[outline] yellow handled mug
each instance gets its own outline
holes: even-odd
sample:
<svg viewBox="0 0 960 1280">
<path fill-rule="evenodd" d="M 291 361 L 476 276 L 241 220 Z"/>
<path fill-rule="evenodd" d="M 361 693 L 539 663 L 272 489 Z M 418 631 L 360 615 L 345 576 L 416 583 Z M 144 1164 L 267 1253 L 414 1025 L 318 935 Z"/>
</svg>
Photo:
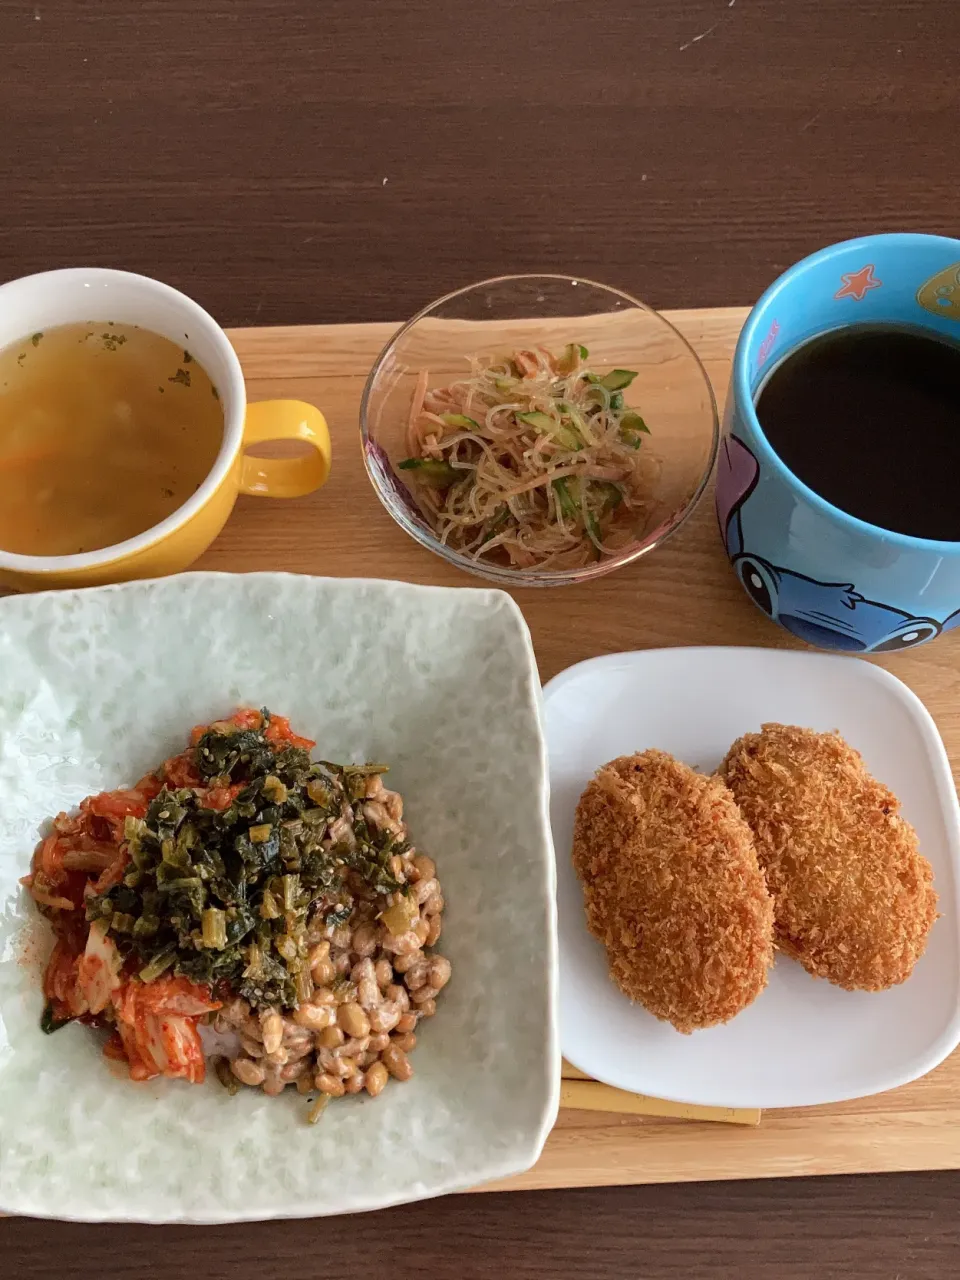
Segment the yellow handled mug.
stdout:
<svg viewBox="0 0 960 1280">
<path fill-rule="evenodd" d="M 28 276 L 0 286 L 0 350 L 27 335 L 61 325 L 110 318 L 113 323 L 138 325 L 189 349 L 217 386 L 224 415 L 223 441 L 215 463 L 195 493 L 164 521 L 129 540 L 94 552 L 62 556 L 32 556 L 0 551 L 0 585 L 31 590 L 65 586 L 80 586 L 158 576 L 186 569 L 213 541 L 224 526 L 240 493 L 284 499 L 306 495 L 324 484 L 330 471 L 331 449 L 326 421 L 318 408 L 300 401 L 267 401 L 248 405 L 240 362 L 224 331 L 201 306 L 170 286 L 133 273 L 97 268 L 70 268 Z M 261 458 L 245 452 L 252 445 L 279 440 L 298 440 L 310 447 L 296 458 Z"/>
</svg>

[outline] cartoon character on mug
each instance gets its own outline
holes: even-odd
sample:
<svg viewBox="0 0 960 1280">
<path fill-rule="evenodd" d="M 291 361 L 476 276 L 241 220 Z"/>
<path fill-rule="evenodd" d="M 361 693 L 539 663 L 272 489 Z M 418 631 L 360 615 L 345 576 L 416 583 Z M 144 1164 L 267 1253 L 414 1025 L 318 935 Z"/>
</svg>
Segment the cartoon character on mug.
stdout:
<svg viewBox="0 0 960 1280">
<path fill-rule="evenodd" d="M 737 436 L 730 434 L 724 437 L 719 452 L 716 492 L 717 515 L 726 550 L 738 578 L 749 596 L 766 615 L 802 640 L 819 647 L 858 653 L 894 652 L 916 646 L 960 624 L 960 609 L 941 622 L 929 617 L 916 617 L 887 604 L 865 598 L 852 583 L 822 582 L 773 564 L 753 551 L 749 544 L 749 521 L 745 534 L 744 509 L 760 478 L 760 466 L 750 449 Z"/>
</svg>

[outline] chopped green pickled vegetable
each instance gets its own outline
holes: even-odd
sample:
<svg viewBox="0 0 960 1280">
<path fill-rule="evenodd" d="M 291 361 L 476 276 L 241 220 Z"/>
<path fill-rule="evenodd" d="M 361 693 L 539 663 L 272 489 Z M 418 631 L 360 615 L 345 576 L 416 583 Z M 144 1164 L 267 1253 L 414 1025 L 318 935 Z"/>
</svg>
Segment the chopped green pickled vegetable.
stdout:
<svg viewBox="0 0 960 1280">
<path fill-rule="evenodd" d="M 329 785 L 324 781 L 320 779 L 312 779 L 306 783 L 306 791 L 308 796 L 316 805 L 324 807 L 330 804 L 333 798 L 333 793 Z"/>
<path fill-rule="evenodd" d="M 479 424 L 472 418 L 466 415 L 457 413 L 444 413 L 439 415 L 446 425 L 457 428 L 474 429 L 479 429 Z"/>
<path fill-rule="evenodd" d="M 57 1018 L 52 1007 L 48 1002 L 45 1006 L 41 1016 L 40 1023 L 41 1031 L 45 1034 L 51 1034 L 65 1025 L 74 1019 L 69 1017 L 65 1018 Z"/>
<path fill-rule="evenodd" d="M 312 1104 L 307 1114 L 307 1119 L 310 1124 L 314 1124 L 318 1122 L 330 1100 L 330 1095 L 326 1094 L 320 1094 Z"/>
<path fill-rule="evenodd" d="M 330 769 L 347 776 L 356 776 L 365 777 L 378 776 L 389 772 L 389 766 L 381 763 L 371 763 L 360 765 L 350 765 L 340 766 L 326 761 L 320 762 Z"/>
<path fill-rule="evenodd" d="M 201 917 L 202 941 L 204 947 L 222 950 L 227 944 L 226 917 L 225 913 L 222 909 L 210 907 L 204 910 Z"/>
<path fill-rule="evenodd" d="M 302 1003 L 310 1001 L 315 989 L 310 970 L 305 963 L 296 975 L 296 993 L 298 1001 Z"/>
<path fill-rule="evenodd" d="M 277 919 L 282 915 L 282 911 L 273 893 L 269 890 L 265 890 L 263 893 L 259 910 L 260 916 L 264 919 Z"/>
<path fill-rule="evenodd" d="M 273 775 L 268 775 L 264 780 L 261 788 L 265 798 L 275 805 L 281 805 L 285 803 L 288 797 L 288 790 L 286 786 L 280 779 Z"/>
<path fill-rule="evenodd" d="M 299 876 L 296 874 L 285 874 L 282 878 L 284 908 L 291 911 L 296 909 L 299 892 Z"/>
<path fill-rule="evenodd" d="M 446 488 L 453 484 L 458 478 L 458 472 L 448 463 L 433 459 L 409 458 L 402 461 L 398 464 L 400 470 L 415 471 L 419 480 L 431 487 L 440 488 Z"/>
<path fill-rule="evenodd" d="M 407 932 L 419 917 L 419 909 L 415 901 L 404 896 L 382 913 L 381 921 L 391 934 L 395 936 Z"/>
<path fill-rule="evenodd" d="M 619 391 L 629 387 L 637 375 L 636 371 L 632 371 L 620 369 L 614 369 L 600 380 L 601 385 L 607 390 L 611 392 Z"/>
<path fill-rule="evenodd" d="M 361 778 L 366 779 L 373 776 L 378 776 L 386 773 L 390 770 L 388 765 L 379 763 L 372 763 L 361 765 L 351 765 L 339 766 L 324 760 L 323 764 L 328 768 L 339 773 L 346 778 Z"/>
<path fill-rule="evenodd" d="M 308 922 L 345 923 L 351 916 L 357 891 L 373 898 L 395 894 L 403 885 L 392 873 L 393 857 L 408 847 L 392 833 L 366 821 L 357 809 L 350 820 L 352 838 L 330 847 L 329 824 L 346 815 L 352 802 L 364 795 L 370 778 L 386 772 L 386 765 L 311 764 L 307 751 L 267 739 L 268 712 L 259 728 L 240 729 L 228 722 L 209 727 L 194 749 L 192 763 L 215 791 L 233 784 L 227 808 L 207 808 L 202 790 L 166 788 L 149 804 L 145 818 L 124 823 L 132 865 L 124 880 L 86 902 L 87 920 L 101 921 L 134 973 L 147 983 L 167 971 L 213 988 L 222 981 L 256 1007 L 294 1008 L 314 992 L 306 961 Z"/>
<path fill-rule="evenodd" d="M 288 935 L 279 938 L 275 943 L 275 947 L 278 953 L 289 963 L 295 961 L 298 957 L 298 949 L 296 941 Z"/>
<path fill-rule="evenodd" d="M 144 982 L 152 982 L 175 963 L 176 957 L 176 950 L 172 946 L 154 956 L 150 963 L 140 970 L 138 977 Z"/>
<path fill-rule="evenodd" d="M 245 781 L 253 775 L 265 772 L 272 766 L 274 758 L 273 753 L 261 730 L 238 730 L 232 725 L 221 731 L 210 729 L 202 736 L 195 750 L 195 757 L 198 770 L 205 779 L 228 774 L 233 782 Z"/>
</svg>

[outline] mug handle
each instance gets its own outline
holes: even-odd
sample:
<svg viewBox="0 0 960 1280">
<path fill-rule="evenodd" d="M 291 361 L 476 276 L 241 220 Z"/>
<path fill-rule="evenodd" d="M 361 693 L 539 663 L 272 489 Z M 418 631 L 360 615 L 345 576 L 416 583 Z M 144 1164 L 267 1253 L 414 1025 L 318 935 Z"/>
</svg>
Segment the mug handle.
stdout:
<svg viewBox="0 0 960 1280">
<path fill-rule="evenodd" d="M 247 404 L 243 434 L 242 447 L 274 440 L 300 440 L 312 446 L 311 450 L 303 456 L 290 459 L 270 459 L 244 454 L 241 461 L 239 488 L 241 493 L 257 496 L 279 498 L 293 498 L 305 496 L 322 486 L 328 478 L 331 464 L 331 445 L 327 424 L 323 414 L 314 406 L 298 400 L 275 400 Z"/>
</svg>

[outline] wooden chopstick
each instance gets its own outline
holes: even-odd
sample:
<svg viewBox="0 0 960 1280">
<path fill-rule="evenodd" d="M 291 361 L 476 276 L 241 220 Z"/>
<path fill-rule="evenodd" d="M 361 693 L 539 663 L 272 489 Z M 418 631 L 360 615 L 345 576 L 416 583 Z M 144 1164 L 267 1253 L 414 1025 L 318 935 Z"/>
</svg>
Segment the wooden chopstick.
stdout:
<svg viewBox="0 0 960 1280">
<path fill-rule="evenodd" d="M 559 1105 L 563 1108 L 631 1115 L 641 1115 L 732 1124 L 755 1127 L 761 1123 L 761 1110 L 754 1108 L 729 1108 L 677 1103 L 624 1091 L 590 1079 L 564 1061 Z"/>
</svg>

